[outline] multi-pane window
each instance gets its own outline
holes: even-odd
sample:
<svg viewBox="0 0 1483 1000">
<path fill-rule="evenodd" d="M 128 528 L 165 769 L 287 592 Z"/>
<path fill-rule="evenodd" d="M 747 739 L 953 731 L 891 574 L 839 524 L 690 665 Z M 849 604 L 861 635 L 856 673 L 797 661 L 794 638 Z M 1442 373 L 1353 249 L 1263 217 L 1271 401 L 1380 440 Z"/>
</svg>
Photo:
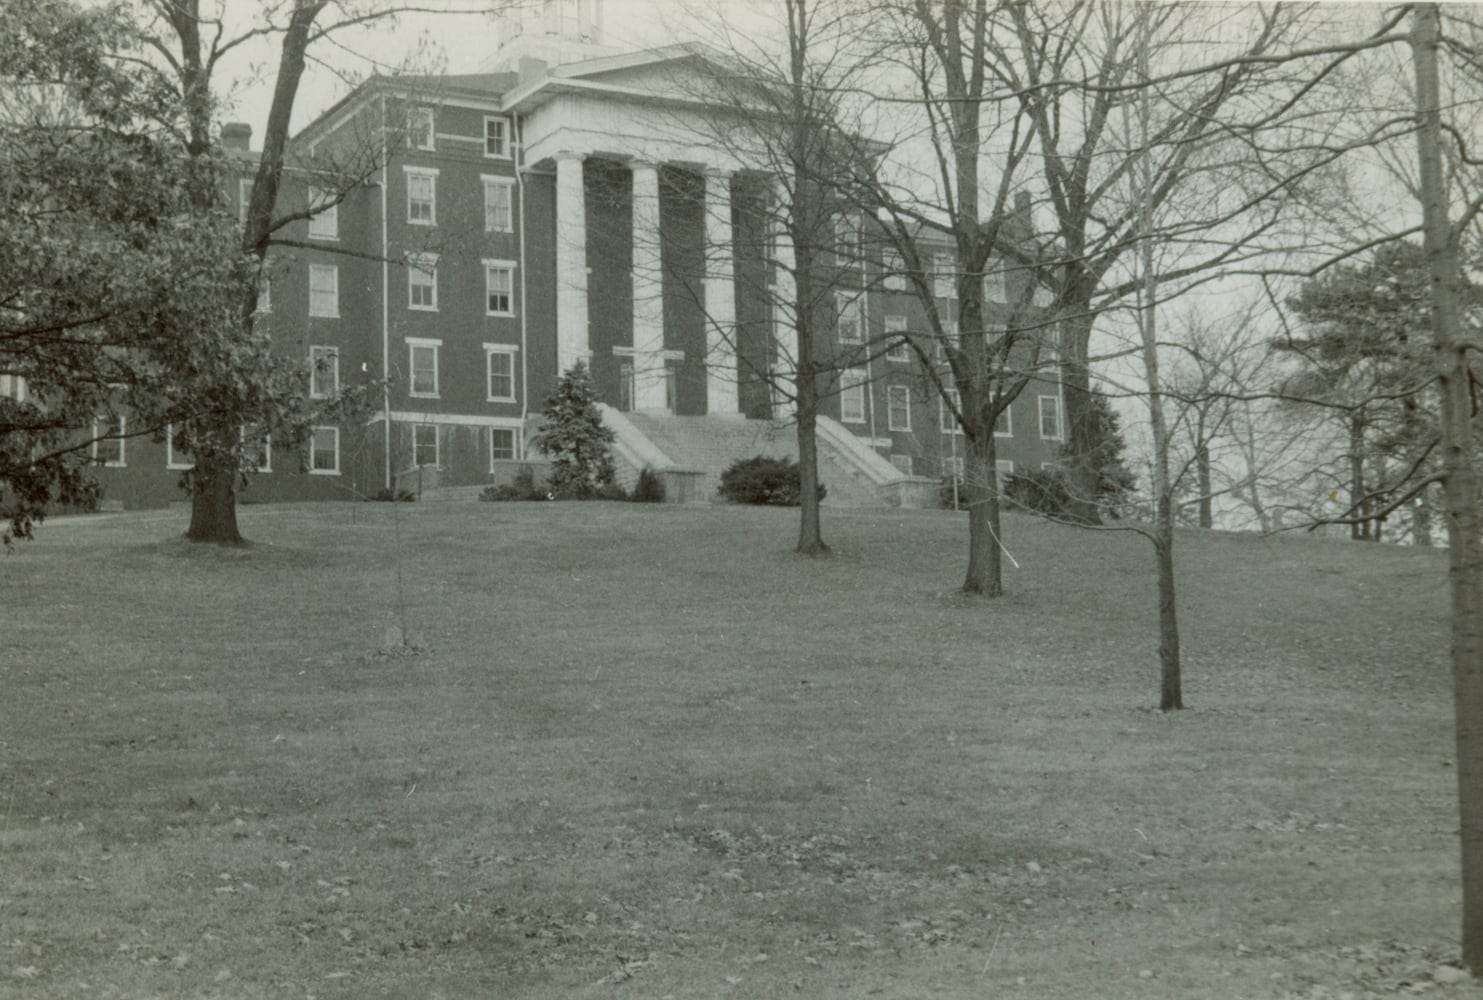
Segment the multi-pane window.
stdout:
<svg viewBox="0 0 1483 1000">
<path fill-rule="evenodd" d="M 888 429 L 892 431 L 910 431 L 910 390 L 908 386 L 893 385 L 887 388 Z"/>
<path fill-rule="evenodd" d="M 332 426 L 313 426 L 309 440 L 309 470 L 311 474 L 326 475 L 339 474 L 339 428 Z"/>
<path fill-rule="evenodd" d="M 411 148 L 430 151 L 435 149 L 435 119 L 433 109 L 428 107 L 411 107 L 408 112 L 407 133 L 407 145 Z"/>
<path fill-rule="evenodd" d="M 899 254 L 889 253 L 883 262 L 883 269 L 884 273 L 883 282 L 884 288 L 889 291 L 906 291 L 907 283 L 904 260 Z"/>
<path fill-rule="evenodd" d="M 507 119 L 499 117 L 484 117 L 484 156 L 492 158 L 509 158 L 509 123 Z"/>
<path fill-rule="evenodd" d="M 335 200 L 336 196 L 335 192 L 312 188 L 309 192 L 309 209 L 312 214 L 309 221 L 308 234 L 311 239 L 338 240 L 338 204 Z"/>
<path fill-rule="evenodd" d="M 515 429 L 510 427 L 490 427 L 489 432 L 489 457 L 490 467 L 494 468 L 494 462 L 511 461 L 515 458 Z"/>
<path fill-rule="evenodd" d="M 898 362 L 909 362 L 911 358 L 910 346 L 905 338 L 907 327 L 907 318 L 903 315 L 885 315 L 884 320 L 885 333 L 890 340 L 887 350 L 886 356 L 889 361 Z"/>
<path fill-rule="evenodd" d="M 241 431 L 241 436 L 246 464 L 259 473 L 271 473 L 271 439 L 269 435 L 260 433 L 257 429 L 244 426 Z"/>
<path fill-rule="evenodd" d="M 173 429 L 173 425 L 167 425 L 166 434 L 166 463 L 167 469 L 178 470 L 186 470 L 194 467 L 194 461 L 189 451 Z"/>
<path fill-rule="evenodd" d="M 513 302 L 515 263 L 511 261 L 485 260 L 486 286 L 486 314 L 493 316 L 515 316 Z"/>
<path fill-rule="evenodd" d="M 338 266 L 311 264 L 309 268 L 309 315 L 313 317 L 323 317 L 334 318 L 338 317 Z"/>
<path fill-rule="evenodd" d="M 418 467 L 427 466 L 437 467 L 439 463 L 439 440 L 438 429 L 435 424 L 414 424 L 413 429 L 413 464 Z"/>
<path fill-rule="evenodd" d="M 93 421 L 92 434 L 91 457 L 96 464 L 108 467 L 125 467 L 125 450 L 126 418 L 122 416 L 104 416 Z"/>
<path fill-rule="evenodd" d="M 1006 405 L 997 416 L 994 429 L 994 435 L 1002 437 L 1008 437 L 1012 436 L 1012 406 Z"/>
<path fill-rule="evenodd" d="M 498 345 L 486 345 L 488 401 L 495 402 L 514 402 L 516 397 L 515 392 L 515 348 Z"/>
<path fill-rule="evenodd" d="M 841 421 L 851 423 L 863 423 L 866 418 L 866 374 L 858 369 L 850 369 L 842 372 L 840 397 Z"/>
<path fill-rule="evenodd" d="M 310 346 L 310 398 L 330 398 L 338 393 L 338 349 L 331 346 Z"/>
<path fill-rule="evenodd" d="M 941 413 L 941 419 L 940 430 L 945 433 L 960 433 L 961 429 L 956 414 L 961 411 L 961 396 L 958 390 L 954 388 L 944 390 L 946 398 L 940 401 Z"/>
<path fill-rule="evenodd" d="M 407 189 L 407 220 L 409 224 L 432 226 L 436 224 L 436 189 L 437 171 L 432 169 L 404 167 Z"/>
<path fill-rule="evenodd" d="M 483 181 L 484 205 L 484 227 L 486 232 L 513 232 L 513 179 L 484 176 Z"/>
<path fill-rule="evenodd" d="M 409 352 L 410 392 L 412 396 L 423 397 L 437 397 L 439 393 L 438 368 L 438 358 L 441 341 L 408 338 Z"/>
<path fill-rule="evenodd" d="M 939 254 L 934 257 L 934 293 L 936 297 L 944 299 L 957 299 L 957 271 L 955 258 L 949 254 Z"/>
<path fill-rule="evenodd" d="M 1039 395 L 1038 400 L 1040 438 L 1050 440 L 1060 440 L 1062 436 L 1062 426 L 1060 400 L 1058 396 L 1052 395 Z"/>
<path fill-rule="evenodd" d="M 422 311 L 436 311 L 438 307 L 437 284 L 437 255 L 424 254 L 410 256 L 407 261 L 409 308 Z"/>
<path fill-rule="evenodd" d="M 863 343 L 860 299 L 848 292 L 836 292 L 837 325 L 838 339 L 840 343 Z"/>
</svg>

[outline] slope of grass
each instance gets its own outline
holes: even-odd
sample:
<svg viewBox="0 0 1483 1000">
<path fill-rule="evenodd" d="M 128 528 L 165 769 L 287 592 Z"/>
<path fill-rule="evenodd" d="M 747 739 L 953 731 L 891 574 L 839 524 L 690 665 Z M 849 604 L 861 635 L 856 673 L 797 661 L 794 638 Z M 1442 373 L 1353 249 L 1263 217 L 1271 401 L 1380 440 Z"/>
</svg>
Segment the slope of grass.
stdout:
<svg viewBox="0 0 1483 1000">
<path fill-rule="evenodd" d="M 831 560 L 795 558 L 792 512 L 586 504 L 246 507 L 247 552 L 206 551 L 175 540 L 185 518 L 174 512 L 53 523 L 0 564 L 9 613 L 0 669 L 0 997 L 1195 997 L 1475 995 L 1437 969 L 1454 955 L 1458 901 L 1443 558 L 1431 551 L 1192 533 L 1179 539 L 1188 711 L 1159 715 L 1152 561 L 1142 539 L 1009 519 L 1010 596 L 987 602 L 957 596 L 964 523 L 950 513 L 830 514 Z M 415 656 L 386 645 L 399 610 L 398 562 Z"/>
</svg>

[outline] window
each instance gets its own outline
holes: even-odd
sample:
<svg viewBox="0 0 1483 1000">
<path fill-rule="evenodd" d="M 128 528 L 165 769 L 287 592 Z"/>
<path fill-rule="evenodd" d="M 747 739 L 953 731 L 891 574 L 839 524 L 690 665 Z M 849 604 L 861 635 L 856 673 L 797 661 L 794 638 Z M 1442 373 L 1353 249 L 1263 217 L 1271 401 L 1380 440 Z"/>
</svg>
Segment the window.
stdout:
<svg viewBox="0 0 1483 1000">
<path fill-rule="evenodd" d="M 308 238 L 323 240 L 338 240 L 338 203 L 333 203 L 336 197 L 335 192 L 312 188 L 309 192 L 309 209 L 312 214 L 309 221 Z"/>
<path fill-rule="evenodd" d="M 960 340 L 958 322 L 955 320 L 945 318 L 941 320 L 941 324 L 945 340 L 947 344 L 955 348 L 960 346 Z"/>
<path fill-rule="evenodd" d="M 904 291 L 907 287 L 907 278 L 905 272 L 905 264 L 900 254 L 892 253 L 887 255 L 883 263 L 883 287 L 889 291 Z"/>
<path fill-rule="evenodd" d="M 849 423 L 864 423 L 866 415 L 865 383 L 867 375 L 859 369 L 851 369 L 842 372 L 840 397 L 841 421 Z"/>
<path fill-rule="evenodd" d="M 943 433 L 960 433 L 961 429 L 954 411 L 961 411 L 961 395 L 956 388 L 945 389 L 946 398 L 940 401 L 941 419 L 940 428 Z"/>
<path fill-rule="evenodd" d="M 250 429 L 244 426 L 241 432 L 245 460 L 249 467 L 260 473 L 271 473 L 271 440 L 269 435 L 258 433 L 256 429 Z"/>
<path fill-rule="evenodd" d="M 507 119 L 499 117 L 484 117 L 484 156 L 491 158 L 509 158 L 509 123 Z"/>
<path fill-rule="evenodd" d="M 493 260 L 485 260 L 486 280 L 486 315 L 514 317 L 513 298 L 515 264 L 511 261 Z"/>
<path fill-rule="evenodd" d="M 437 171 L 432 169 L 404 167 L 407 189 L 407 222 L 411 224 L 431 226 L 436 224 L 436 189 Z"/>
<path fill-rule="evenodd" d="M 322 475 L 339 475 L 339 428 L 331 426 L 313 426 L 309 440 L 309 470 L 311 474 Z"/>
<path fill-rule="evenodd" d="M 330 398 L 338 394 L 338 349 L 330 346 L 310 346 L 311 369 L 310 374 L 310 398 Z"/>
<path fill-rule="evenodd" d="M 254 313 L 265 315 L 271 313 L 272 309 L 271 293 L 272 289 L 272 282 L 267 274 L 260 272 L 258 286 L 258 294 Z"/>
<path fill-rule="evenodd" d="M 889 458 L 892 465 L 899 471 L 907 475 L 913 475 L 913 464 L 912 457 L 909 455 L 892 453 Z"/>
<path fill-rule="evenodd" d="M 487 370 L 488 402 L 515 402 L 515 349 L 511 347 L 485 344 Z"/>
<path fill-rule="evenodd" d="M 838 339 L 840 343 L 850 343 L 855 344 L 863 342 L 860 302 L 858 297 L 846 292 L 836 292 L 837 326 Z"/>
<path fill-rule="evenodd" d="M 953 256 L 948 254 L 939 254 L 934 257 L 934 293 L 936 297 L 944 299 L 957 299 L 957 279 L 956 262 Z"/>
<path fill-rule="evenodd" d="M 435 120 L 433 108 L 424 107 L 414 107 L 409 110 L 407 125 L 407 144 L 409 148 L 430 151 L 435 150 Z"/>
<path fill-rule="evenodd" d="M 1008 437 L 1012 436 L 1012 407 L 1006 405 L 996 419 L 994 430 L 995 436 L 1002 437 Z"/>
<path fill-rule="evenodd" d="M 439 393 L 438 368 L 438 357 L 441 340 L 410 339 L 407 340 L 409 347 L 410 393 L 413 397 L 437 397 Z"/>
<path fill-rule="evenodd" d="M 338 267 L 334 265 L 309 265 L 309 315 L 313 317 L 338 318 Z"/>
<path fill-rule="evenodd" d="M 252 195 L 254 188 L 254 183 L 252 179 L 243 178 L 239 180 L 239 220 L 243 225 L 247 222 Z"/>
<path fill-rule="evenodd" d="M 416 467 L 428 466 L 437 467 L 439 463 L 439 438 L 437 426 L 433 424 L 414 424 L 413 429 L 413 462 Z"/>
<path fill-rule="evenodd" d="M 619 362 L 618 368 L 619 388 L 619 410 L 623 412 L 630 412 L 634 409 L 635 397 L 634 374 L 634 367 L 631 359 L 624 359 Z"/>
<path fill-rule="evenodd" d="M 1053 395 L 1040 395 L 1038 401 L 1040 435 L 1043 439 L 1052 440 L 1061 440 L 1061 416 L 1060 401 L 1058 397 Z"/>
<path fill-rule="evenodd" d="M 166 432 L 166 463 L 167 469 L 176 470 L 187 470 L 193 468 L 194 462 L 188 450 L 177 437 L 173 429 L 173 425 L 167 425 Z"/>
<path fill-rule="evenodd" d="M 888 429 L 892 431 L 910 431 L 910 389 L 906 386 L 889 386 L 887 390 L 888 416 Z"/>
<path fill-rule="evenodd" d="M 516 442 L 516 433 L 514 429 L 506 428 L 491 428 L 490 437 L 490 448 L 491 468 L 493 463 L 502 460 L 513 460 L 517 457 Z"/>
<path fill-rule="evenodd" d="M 857 227 L 855 217 L 852 213 L 842 213 L 835 216 L 833 222 L 836 258 L 841 265 L 847 264 L 854 257 L 857 232 Z"/>
<path fill-rule="evenodd" d="M 91 457 L 96 464 L 106 467 L 125 467 L 125 418 L 121 416 L 105 416 L 94 420 L 92 427 L 92 435 L 94 439 L 91 446 Z"/>
<path fill-rule="evenodd" d="M 1002 489 L 1006 486 L 1008 478 L 1013 475 L 1015 467 L 1013 461 L 1005 460 L 998 460 L 995 467 L 997 483 L 996 488 Z"/>
<path fill-rule="evenodd" d="M 484 227 L 486 232 L 513 232 L 513 179 L 484 176 L 483 181 L 484 207 Z"/>
<path fill-rule="evenodd" d="M 1005 274 L 1004 270 L 996 268 L 990 268 L 985 272 L 983 290 L 985 301 L 1003 303 L 1007 302 Z"/>
<path fill-rule="evenodd" d="M 885 315 L 884 320 L 884 327 L 886 335 L 891 339 L 887 349 L 886 356 L 887 360 L 894 362 L 911 362 L 911 351 L 905 336 L 907 329 L 907 321 L 905 315 Z"/>
<path fill-rule="evenodd" d="M 438 255 L 421 254 L 409 256 L 407 261 L 409 309 L 423 311 L 438 311 L 437 282 Z"/>
</svg>

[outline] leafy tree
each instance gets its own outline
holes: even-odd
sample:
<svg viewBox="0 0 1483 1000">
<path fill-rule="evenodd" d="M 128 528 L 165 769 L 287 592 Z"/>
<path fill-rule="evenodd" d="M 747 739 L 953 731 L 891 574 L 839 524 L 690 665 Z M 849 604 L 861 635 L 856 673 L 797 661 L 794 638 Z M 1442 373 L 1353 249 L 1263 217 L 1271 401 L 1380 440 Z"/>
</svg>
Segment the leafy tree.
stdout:
<svg viewBox="0 0 1483 1000">
<path fill-rule="evenodd" d="M 552 492 L 560 499 L 585 499 L 598 495 L 614 482 L 614 468 L 609 445 L 614 439 L 614 432 L 603 424 L 592 382 L 584 362 L 578 362 L 559 379 L 555 389 L 545 402 L 542 412 L 546 424 L 532 437 L 532 445 L 553 458 L 550 482 Z"/>
</svg>

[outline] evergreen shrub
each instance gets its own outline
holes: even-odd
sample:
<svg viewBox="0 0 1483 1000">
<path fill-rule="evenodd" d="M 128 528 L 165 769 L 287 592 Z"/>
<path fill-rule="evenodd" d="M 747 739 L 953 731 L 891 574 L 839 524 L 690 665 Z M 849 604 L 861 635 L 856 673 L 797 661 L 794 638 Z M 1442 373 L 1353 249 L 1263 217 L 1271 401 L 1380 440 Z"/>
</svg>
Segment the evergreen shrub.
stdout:
<svg viewBox="0 0 1483 1000">
<path fill-rule="evenodd" d="M 630 497 L 633 502 L 640 503 L 663 503 L 666 497 L 666 489 L 663 479 L 651 468 L 646 466 L 640 473 Z"/>
<path fill-rule="evenodd" d="M 792 506 L 800 506 L 800 471 L 797 463 L 786 459 L 757 456 L 736 461 L 722 474 L 718 494 L 732 503 Z M 822 481 L 819 485 L 819 499 L 823 500 L 828 492 Z"/>
</svg>

